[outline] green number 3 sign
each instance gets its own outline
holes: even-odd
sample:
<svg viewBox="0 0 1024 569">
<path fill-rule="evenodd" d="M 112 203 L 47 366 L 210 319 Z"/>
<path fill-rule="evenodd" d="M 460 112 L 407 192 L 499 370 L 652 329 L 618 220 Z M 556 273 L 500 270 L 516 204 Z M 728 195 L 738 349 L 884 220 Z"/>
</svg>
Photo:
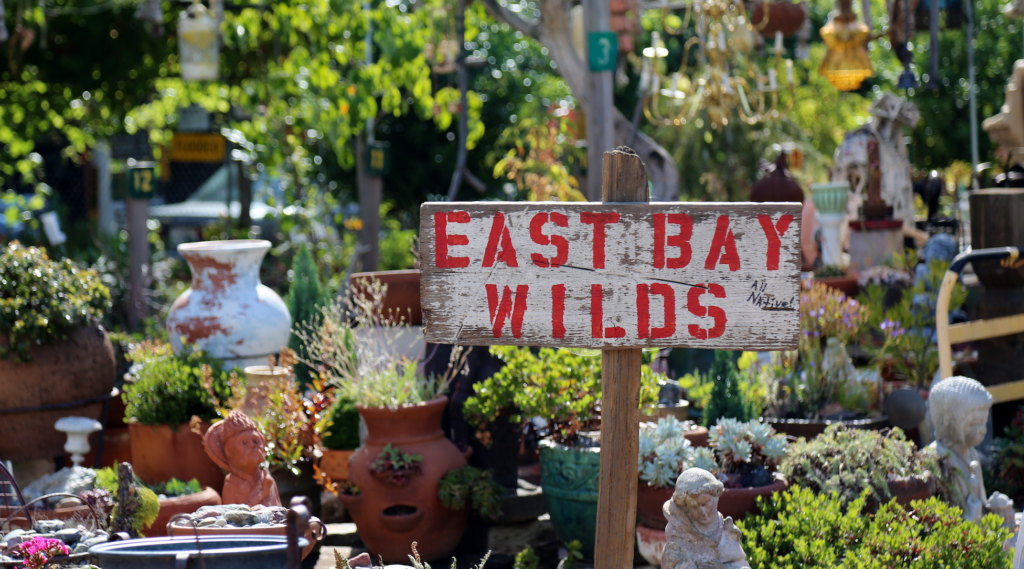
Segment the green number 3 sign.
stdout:
<svg viewBox="0 0 1024 569">
<path fill-rule="evenodd" d="M 608 31 L 589 32 L 588 41 L 589 65 L 590 70 L 595 72 L 608 71 L 613 71 L 617 67 L 618 49 L 618 37 L 614 32 Z"/>
</svg>

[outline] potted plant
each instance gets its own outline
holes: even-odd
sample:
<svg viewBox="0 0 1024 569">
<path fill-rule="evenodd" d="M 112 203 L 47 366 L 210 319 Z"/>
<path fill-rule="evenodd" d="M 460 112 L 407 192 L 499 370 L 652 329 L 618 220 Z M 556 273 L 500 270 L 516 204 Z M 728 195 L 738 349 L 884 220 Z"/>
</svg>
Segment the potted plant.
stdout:
<svg viewBox="0 0 1024 569">
<path fill-rule="evenodd" d="M 817 436 L 832 422 L 841 422 L 850 427 L 879 430 L 887 426 L 887 417 L 868 415 L 871 392 L 877 388 L 875 382 L 868 383 L 861 381 L 846 350 L 847 343 L 859 335 L 868 318 L 868 309 L 857 301 L 820 283 L 807 281 L 801 296 L 800 319 L 802 331 L 797 352 L 774 352 L 771 364 L 758 371 L 767 388 L 765 415 L 775 430 L 791 436 L 810 438 Z"/>
<path fill-rule="evenodd" d="M 173 478 L 185 480 L 197 479 L 201 485 L 220 492 L 225 474 L 206 454 L 201 434 L 209 428 L 210 422 L 220 417 L 222 408 L 237 405 L 234 400 L 244 394 L 237 372 L 225 372 L 218 362 L 195 347 L 187 347 L 180 356 L 174 354 L 169 344 L 155 341 L 145 341 L 132 347 L 128 357 L 134 364 L 124 388 L 123 398 L 126 405 L 125 421 L 129 424 L 132 457 L 136 475 L 148 484 L 166 482 Z"/>
<path fill-rule="evenodd" d="M 914 444 L 906 440 L 901 429 L 895 428 L 885 434 L 874 431 L 851 429 L 839 424 L 828 426 L 823 434 L 810 441 L 798 441 L 781 464 L 780 471 L 791 484 L 808 488 L 818 493 L 835 493 L 845 502 L 852 502 L 868 491 L 868 508 L 874 509 L 895 498 L 902 506 L 909 506 L 912 500 L 926 499 L 933 494 L 935 482 L 940 479 L 939 465 L 934 454 L 915 450 Z"/>
<path fill-rule="evenodd" d="M 666 542 L 665 529 L 667 523 L 662 507 L 672 497 L 677 477 L 688 468 L 701 468 L 713 473 L 724 483 L 725 489 L 718 503 L 719 512 L 736 520 L 758 510 L 757 498 L 786 490 L 788 486 L 786 479 L 777 474 L 778 465 L 788 451 L 785 436 L 776 434 L 770 425 L 754 420 L 747 422 L 722 417 L 709 431 L 709 447 L 691 447 L 680 434 L 686 425 L 663 419 L 656 425 L 641 426 L 639 450 L 640 478 L 638 486 L 637 512 L 640 522 L 637 527 L 637 544 L 642 556 L 653 565 L 660 565 Z"/>
<path fill-rule="evenodd" d="M 66 436 L 52 428 L 58 419 L 69 414 L 99 419 L 104 399 L 109 397 L 115 382 L 115 359 L 112 344 L 99 321 L 110 306 L 110 294 L 95 271 L 81 269 L 68 259 L 56 261 L 49 258 L 44 249 L 23 246 L 14 240 L 0 249 L 0 378 L 0 400 L 5 408 L 37 410 L 0 414 L 0 455 L 6 460 L 27 460 L 62 455 Z"/>
<path fill-rule="evenodd" d="M 159 512 L 151 527 L 144 532 L 147 537 L 158 537 L 167 535 L 166 527 L 172 517 L 180 513 L 192 513 L 204 506 L 220 505 L 222 501 L 218 492 L 211 487 L 203 487 L 195 478 L 186 482 L 176 478 L 152 485 L 150 489 L 157 494 L 160 507 Z"/>
<path fill-rule="evenodd" d="M 505 362 L 504 368 L 490 378 L 474 385 L 474 395 L 466 399 L 464 412 L 467 422 L 478 427 L 477 437 L 486 445 L 490 437 L 484 428 L 508 411 L 512 422 L 524 423 L 536 417 L 545 423 L 538 433 L 542 438 L 539 451 L 541 483 L 553 526 L 564 543 L 580 540 L 584 557 L 593 557 L 595 535 L 600 456 L 599 435 L 589 432 L 596 429 L 601 397 L 601 358 L 596 354 L 542 348 L 536 353 L 527 348 L 493 346 L 490 351 Z M 660 377 L 644 364 L 642 370 L 640 408 L 652 411 L 657 402 L 657 391 Z"/>
<path fill-rule="evenodd" d="M 327 428 L 322 436 L 323 450 L 318 466 L 321 471 L 332 480 L 339 481 L 348 481 L 350 467 L 349 463 L 352 456 L 360 444 L 359 427 L 360 417 L 354 400 L 341 396 L 336 399 L 329 411 L 331 424 Z"/>
<path fill-rule="evenodd" d="M 348 480 L 336 489 L 339 499 L 349 511 L 368 550 L 389 564 L 407 560 L 408 543 L 418 541 L 424 558 L 433 560 L 449 556 L 463 536 L 469 517 L 469 508 L 447 508 L 439 494 L 442 477 L 467 466 L 468 449 L 463 450 L 444 437 L 441 424 L 449 384 L 465 358 L 455 349 L 452 362 L 444 376 L 423 377 L 417 362 L 399 354 L 388 332 L 357 334 L 355 329 L 372 330 L 397 323 L 380 311 L 388 287 L 374 280 L 353 293 L 345 302 L 325 307 L 316 322 L 299 331 L 313 367 L 329 385 L 336 386 L 339 395 L 351 399 L 367 427 L 365 440 L 350 459 Z M 329 487 L 335 481 L 325 480 Z"/>
<path fill-rule="evenodd" d="M 813 276 L 813 282 L 822 284 L 836 291 L 844 294 L 851 298 L 856 297 L 860 291 L 858 276 L 849 274 L 845 269 L 837 265 L 825 265 L 815 270 Z"/>
</svg>

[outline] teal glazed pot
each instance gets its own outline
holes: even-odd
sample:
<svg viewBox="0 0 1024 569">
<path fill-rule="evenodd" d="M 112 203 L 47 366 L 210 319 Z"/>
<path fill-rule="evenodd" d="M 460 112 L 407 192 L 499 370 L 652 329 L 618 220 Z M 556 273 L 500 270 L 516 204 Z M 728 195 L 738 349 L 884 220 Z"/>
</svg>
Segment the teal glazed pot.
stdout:
<svg viewBox="0 0 1024 569">
<path fill-rule="evenodd" d="M 599 448 L 574 448 L 547 441 L 541 441 L 539 453 L 541 484 L 553 527 L 564 544 L 578 539 L 582 545 L 582 553 L 586 560 L 592 560 L 594 555 L 597 515 L 600 456 Z"/>
<path fill-rule="evenodd" d="M 813 202 L 818 213 L 827 214 L 836 214 L 845 213 L 850 193 L 850 187 L 848 182 L 840 181 L 842 182 L 830 182 L 826 183 L 812 184 L 811 189 Z"/>
</svg>

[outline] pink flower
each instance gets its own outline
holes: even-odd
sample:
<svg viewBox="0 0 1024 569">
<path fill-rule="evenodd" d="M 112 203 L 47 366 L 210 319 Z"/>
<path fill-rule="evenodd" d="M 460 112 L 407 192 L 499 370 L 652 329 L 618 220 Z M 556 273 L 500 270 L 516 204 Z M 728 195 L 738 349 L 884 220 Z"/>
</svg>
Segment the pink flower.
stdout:
<svg viewBox="0 0 1024 569">
<path fill-rule="evenodd" d="M 67 555 L 71 552 L 61 540 L 38 537 L 34 537 L 30 540 L 17 545 L 14 551 L 14 555 L 23 559 L 25 569 L 40 569 L 45 565 L 48 560 L 60 555 Z"/>
</svg>

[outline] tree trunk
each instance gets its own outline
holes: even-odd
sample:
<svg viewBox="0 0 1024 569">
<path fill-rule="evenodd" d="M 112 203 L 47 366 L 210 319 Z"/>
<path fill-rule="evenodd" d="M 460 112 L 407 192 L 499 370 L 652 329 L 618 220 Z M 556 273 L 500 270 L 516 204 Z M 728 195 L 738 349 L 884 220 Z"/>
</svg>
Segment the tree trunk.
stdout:
<svg viewBox="0 0 1024 569">
<path fill-rule="evenodd" d="M 572 42 L 570 16 L 571 0 L 540 0 L 536 3 L 541 15 L 537 20 L 527 20 L 499 4 L 498 0 L 480 0 L 494 17 L 539 42 L 547 48 L 551 57 L 584 113 L 588 112 L 590 97 L 589 81 L 586 64 L 576 52 Z M 670 153 L 645 134 L 638 132 L 634 140 L 632 123 L 618 110 L 614 109 L 615 144 L 626 145 L 632 141 L 633 148 L 645 164 L 652 187 L 651 201 L 673 201 L 679 199 L 679 175 L 675 162 Z"/>
</svg>

